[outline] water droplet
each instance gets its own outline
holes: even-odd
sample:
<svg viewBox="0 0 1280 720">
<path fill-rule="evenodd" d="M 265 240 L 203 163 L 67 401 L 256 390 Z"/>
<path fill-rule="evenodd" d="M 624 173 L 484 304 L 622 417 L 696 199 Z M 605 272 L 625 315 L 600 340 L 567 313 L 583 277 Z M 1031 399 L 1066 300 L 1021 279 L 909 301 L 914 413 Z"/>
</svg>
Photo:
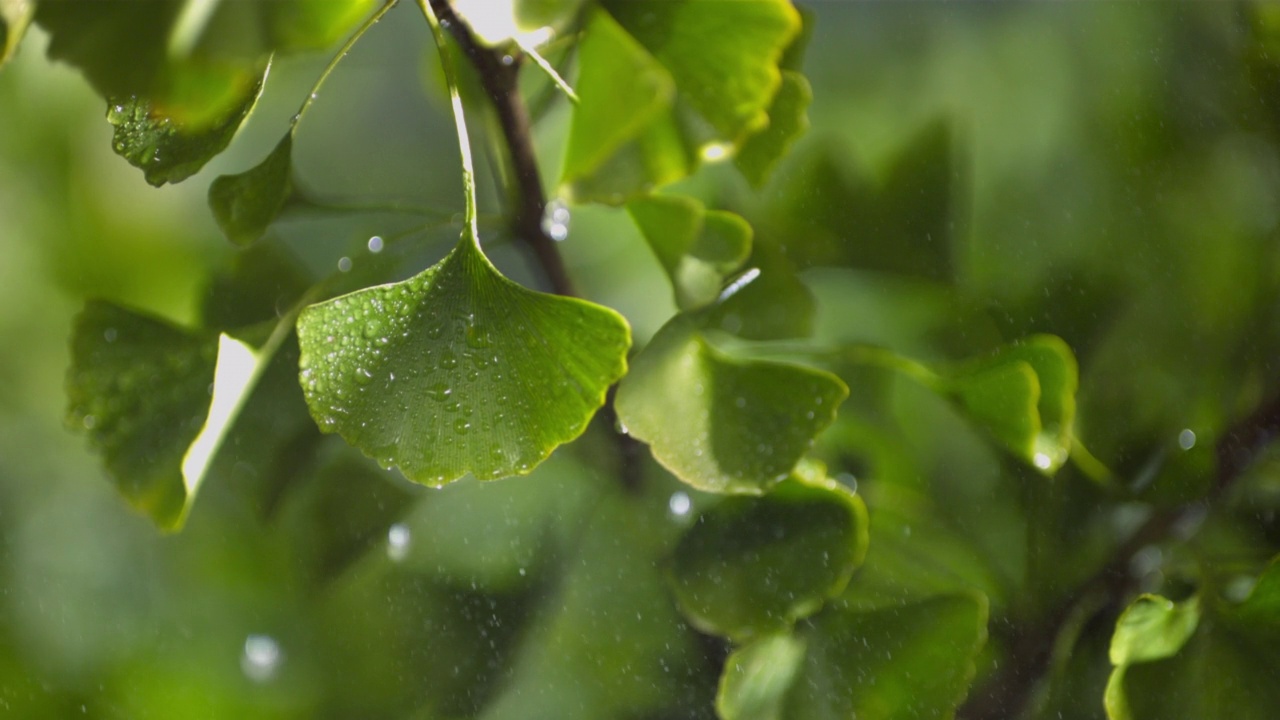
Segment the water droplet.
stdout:
<svg viewBox="0 0 1280 720">
<path fill-rule="evenodd" d="M 685 516 L 690 512 L 692 503 L 690 498 L 685 492 L 677 491 L 671 495 L 668 502 L 668 506 L 671 513 L 679 518 Z"/>
<path fill-rule="evenodd" d="M 373 374 L 365 368 L 361 367 L 356 368 L 355 376 L 356 382 L 361 385 L 367 385 L 373 380 Z"/>
<path fill-rule="evenodd" d="M 411 542 L 411 533 L 408 527 L 400 522 L 389 527 L 387 539 L 387 552 L 388 558 L 395 562 L 403 561 L 408 554 Z"/>
<path fill-rule="evenodd" d="M 93 429 L 96 425 L 96 417 L 90 414 L 86 414 L 82 419 L 82 424 L 85 429 Z"/>
<path fill-rule="evenodd" d="M 104 332 L 104 337 L 105 341 L 109 343 L 113 343 L 117 340 L 118 334 L 117 330 L 114 328 L 107 328 Z"/>
<path fill-rule="evenodd" d="M 567 239 L 571 217 L 570 211 L 562 201 L 554 200 L 547 205 L 542 221 L 543 231 L 554 240 L 558 242 Z"/>
<path fill-rule="evenodd" d="M 429 396 L 436 401 L 443 401 L 451 395 L 452 391 L 451 387 L 443 383 L 436 383 L 428 392 Z"/>
<path fill-rule="evenodd" d="M 274 678 L 283 660 L 284 655 L 279 645 L 275 639 L 267 635 L 251 634 L 246 638 L 241 659 L 241 668 L 246 677 L 256 682 L 266 682 Z"/>
<path fill-rule="evenodd" d="M 501 63 L 505 66 L 511 66 L 514 62 L 514 57 L 509 54 L 504 54 L 501 58 Z"/>
<path fill-rule="evenodd" d="M 1038 468 L 1042 470 L 1048 470 L 1052 465 L 1052 459 L 1048 454 L 1041 452 L 1036 452 L 1033 457 L 1033 464 Z"/>
<path fill-rule="evenodd" d="M 1192 449 L 1195 446 L 1197 438 L 1195 432 L 1190 429 L 1183 429 L 1178 436 L 1178 444 L 1181 449 L 1185 451 Z"/>
<path fill-rule="evenodd" d="M 857 478 L 853 475 L 849 473 L 841 473 L 836 476 L 836 480 L 847 487 L 850 491 L 855 493 L 857 492 L 858 484 Z"/>
<path fill-rule="evenodd" d="M 460 418 L 454 422 L 454 430 L 459 434 L 465 434 L 471 429 L 471 423 L 463 418 Z"/>
<path fill-rule="evenodd" d="M 446 349 L 441 355 L 439 366 L 443 369 L 451 369 L 457 367 L 458 363 L 456 355 L 452 352 Z"/>
<path fill-rule="evenodd" d="M 376 254 L 382 252 L 384 245 L 384 240 L 379 236 L 375 235 L 368 240 L 367 247 L 370 252 Z"/>
<path fill-rule="evenodd" d="M 352 266 L 352 262 L 350 258 L 345 256 L 340 258 L 337 264 L 338 270 L 345 273 L 351 270 Z"/>
</svg>

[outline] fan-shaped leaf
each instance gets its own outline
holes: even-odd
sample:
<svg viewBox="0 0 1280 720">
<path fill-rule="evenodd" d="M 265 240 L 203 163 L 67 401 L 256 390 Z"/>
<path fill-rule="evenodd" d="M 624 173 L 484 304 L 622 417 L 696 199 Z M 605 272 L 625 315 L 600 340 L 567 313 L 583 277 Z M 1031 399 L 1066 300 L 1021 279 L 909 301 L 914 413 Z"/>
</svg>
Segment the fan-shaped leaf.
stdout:
<svg viewBox="0 0 1280 720">
<path fill-rule="evenodd" d="M 779 362 L 736 360 L 711 347 L 687 316 L 678 316 L 661 329 L 637 359 L 632 370 L 619 387 L 616 404 L 619 416 L 634 437 L 650 444 L 655 458 L 684 481 L 702 490 L 758 494 L 787 476 L 818 433 L 834 420 L 836 408 L 849 394 L 841 380 L 826 372 Z"/>
<path fill-rule="evenodd" d="M 466 238 L 440 263 L 404 282 L 371 288 L 306 308 L 299 320 L 301 381 L 312 413 L 323 431 L 335 432 L 384 466 L 398 466 L 408 478 L 430 485 L 443 485 L 471 472 L 483 480 L 528 472 L 560 445 L 578 436 L 604 401 L 606 388 L 624 374 L 630 338 L 627 323 L 613 311 L 576 299 L 528 291 L 498 274 L 471 237 Z"/>
</svg>

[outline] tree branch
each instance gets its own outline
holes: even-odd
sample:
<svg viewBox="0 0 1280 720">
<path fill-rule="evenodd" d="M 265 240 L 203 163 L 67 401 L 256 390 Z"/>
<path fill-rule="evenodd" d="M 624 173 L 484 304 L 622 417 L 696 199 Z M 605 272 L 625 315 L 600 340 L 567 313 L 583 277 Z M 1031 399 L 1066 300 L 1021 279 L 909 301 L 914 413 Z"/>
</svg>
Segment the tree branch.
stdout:
<svg viewBox="0 0 1280 720">
<path fill-rule="evenodd" d="M 447 0 L 429 0 L 430 6 L 443 28 L 449 32 L 475 70 L 497 116 L 513 172 L 514 204 L 511 221 L 513 234 L 530 249 L 555 294 L 577 296 L 556 244 L 542 228 L 546 200 L 533 146 L 529 113 L 517 86 L 521 57 L 482 45 Z M 616 390 L 613 386 L 601 414 L 616 440 L 622 485 L 630 492 L 638 492 L 642 484 L 644 450 L 636 440 L 616 430 L 618 422 L 613 403 Z"/>
</svg>

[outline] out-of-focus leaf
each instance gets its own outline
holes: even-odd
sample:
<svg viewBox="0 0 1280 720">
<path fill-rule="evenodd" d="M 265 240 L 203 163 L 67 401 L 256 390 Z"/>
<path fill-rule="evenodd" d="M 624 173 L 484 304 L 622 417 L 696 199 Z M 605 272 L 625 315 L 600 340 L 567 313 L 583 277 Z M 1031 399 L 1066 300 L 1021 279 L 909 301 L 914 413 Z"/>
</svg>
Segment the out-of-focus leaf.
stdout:
<svg viewBox="0 0 1280 720">
<path fill-rule="evenodd" d="M 378 0 L 277 0 L 255 6 L 261 14 L 264 31 L 270 49 L 280 52 L 291 52 L 324 49 L 336 43 L 373 9 Z"/>
<path fill-rule="evenodd" d="M 939 120 L 921 129 L 875 179 L 850 171 L 831 146 L 814 145 L 806 160 L 788 173 L 781 196 L 772 210 L 776 222 L 787 229 L 786 255 L 802 269 L 811 266 L 838 266 L 879 271 L 943 281 L 952 280 L 954 266 L 952 246 L 955 224 L 957 170 L 952 151 L 952 131 L 948 123 Z"/>
<path fill-rule="evenodd" d="M 667 576 L 684 614 L 700 629 L 740 640 L 787 628 L 797 620 L 815 614 L 825 602 L 842 591 L 867 551 L 867 515 L 862 499 L 832 481 L 820 477 L 809 481 L 793 478 L 776 485 L 762 497 L 729 497 L 700 515 L 675 549 Z"/>
<path fill-rule="evenodd" d="M 628 210 L 671 279 L 678 306 L 685 310 L 695 309 L 713 302 L 720 294 L 728 277 L 741 266 L 750 253 L 752 231 L 749 225 L 737 215 L 721 211 L 708 211 L 699 201 L 687 197 L 654 195 L 628 203 Z"/>
<path fill-rule="evenodd" d="M 616 404 L 619 417 L 634 437 L 649 444 L 656 459 L 686 483 L 706 491 L 757 494 L 785 478 L 811 444 L 814 437 L 834 420 L 836 409 L 849 393 L 839 378 L 822 371 L 784 363 L 736 360 L 711 347 L 688 317 L 680 315 L 663 327 L 636 359 L 633 368 L 619 386 Z"/>
<path fill-rule="evenodd" d="M 728 156 L 748 136 L 769 124 L 768 110 L 781 82 L 778 59 L 800 28 L 799 15 L 783 0 L 747 0 L 731 3 L 691 0 L 678 3 L 643 4 L 619 2 L 595 11 L 587 23 L 579 53 L 582 70 L 576 87 L 581 100 L 574 111 L 562 177 L 575 199 L 621 203 L 642 192 L 683 177 L 698 165 L 699 155 Z M 629 88 L 620 100 L 617 88 Z"/>
<path fill-rule="evenodd" d="M 974 659 L 986 641 L 987 605 L 981 595 L 939 596 L 915 603 L 862 612 L 831 608 L 802 623 L 788 643 L 768 635 L 736 652 L 727 662 L 717 707 L 737 707 L 742 713 L 724 716 L 728 720 L 892 720 L 915 718 L 951 718 L 966 695 L 974 673 Z M 733 678 L 759 669 L 765 659 L 781 663 L 767 686 L 756 687 L 756 696 L 729 695 L 726 691 L 744 690 Z M 804 649 L 798 670 L 785 672 L 798 648 Z M 782 681 L 791 676 L 789 685 Z"/>
<path fill-rule="evenodd" d="M 785 720 L 783 702 L 803 662 L 806 652 L 805 643 L 792 635 L 778 634 L 760 638 L 735 652 L 727 659 L 717 695 L 716 708 L 719 716 L 725 720 Z"/>
<path fill-rule="evenodd" d="M 137 96 L 110 100 L 107 119 L 114 127 L 112 146 L 114 151 L 133 165 L 143 170 L 147 182 L 154 186 L 179 182 L 196 173 L 210 160 L 228 146 L 241 124 L 255 105 L 268 72 L 265 68 L 257 82 L 244 88 L 244 93 L 226 116 L 202 128 L 187 128 L 183 122 L 174 119 L 145 99 Z"/>
<path fill-rule="evenodd" d="M 218 176 L 209 187 L 208 201 L 216 221 L 228 239 L 239 245 L 248 245 L 260 238 L 282 209 L 292 189 L 291 176 L 292 167 L 291 158 L 293 135 L 291 131 L 280 141 L 272 152 L 259 164 L 239 174 Z"/>
<path fill-rule="evenodd" d="M 751 340 L 771 340 L 807 337 L 812 333 L 815 313 L 815 300 L 812 292 L 799 278 L 792 263 L 770 239 L 757 237 L 752 246 L 752 254 L 745 264 L 749 269 L 734 283 L 737 287 L 713 307 L 707 308 L 701 316 L 704 327 L 718 329 Z"/>
<path fill-rule="evenodd" d="M 0 66 L 4 65 L 13 55 L 33 16 L 36 8 L 35 0 L 0 0 Z"/>
<path fill-rule="evenodd" d="M 812 101 L 812 90 L 807 79 L 799 72 L 783 70 L 781 74 L 782 82 L 768 110 L 770 122 L 768 127 L 748 137 L 735 156 L 735 164 L 751 184 L 757 187 L 763 186 L 777 164 L 786 155 L 795 141 L 809 129 L 807 110 Z"/>
<path fill-rule="evenodd" d="M 1240 602 L 1218 597 L 1175 603 L 1158 596 L 1142 596 L 1122 615 L 1112 640 L 1111 659 L 1116 664 L 1106 690 L 1105 704 L 1110 720 L 1186 720 L 1215 717 L 1261 720 L 1273 717 L 1280 704 L 1280 688 L 1274 681 L 1275 668 L 1280 667 L 1280 562 L 1273 561 L 1259 578 L 1249 595 Z"/>
<path fill-rule="evenodd" d="M 1053 473 L 1066 461 L 1071 448 L 1076 407 L 1075 395 L 1078 385 L 1078 370 L 1075 358 L 1069 347 L 1058 337 L 1037 335 L 1002 347 L 991 356 L 971 363 L 945 381 L 947 389 L 963 410 L 977 423 L 1014 454 L 1047 474 Z"/>
<path fill-rule="evenodd" d="M 85 429 L 125 499 L 164 529 L 175 529 L 180 524 L 188 492 L 182 473 L 183 459 L 209 413 L 218 346 L 214 337 L 192 334 L 162 321 L 101 302 L 89 302 L 75 322 L 72 339 L 72 364 L 67 380 L 70 426 Z"/>
<path fill-rule="evenodd" d="M 202 309 L 203 326 L 228 330 L 244 328 L 285 316 L 312 284 L 300 262 L 276 245 L 267 243 L 253 246 L 236 254 L 228 271 L 214 275 L 204 295 L 205 299 Z"/>
<path fill-rule="evenodd" d="M 532 292 L 502 277 L 483 255 L 475 239 L 467 234 L 446 259 L 407 281 L 363 290 L 306 308 L 299 319 L 301 381 L 311 412 L 323 431 L 337 433 L 384 466 L 398 465 L 409 479 L 438 487 L 471 472 L 483 480 L 530 472 L 558 446 L 579 436 L 604 400 L 606 388 L 625 373 L 630 334 L 625 320 L 613 311 L 581 300 Z"/>
</svg>

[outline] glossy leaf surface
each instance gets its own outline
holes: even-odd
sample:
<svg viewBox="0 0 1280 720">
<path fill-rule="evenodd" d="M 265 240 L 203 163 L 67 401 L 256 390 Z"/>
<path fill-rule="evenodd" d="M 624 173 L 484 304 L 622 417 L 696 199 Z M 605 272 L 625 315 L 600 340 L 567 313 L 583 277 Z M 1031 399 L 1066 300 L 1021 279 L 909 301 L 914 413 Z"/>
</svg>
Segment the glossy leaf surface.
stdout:
<svg viewBox="0 0 1280 720">
<path fill-rule="evenodd" d="M 862 499 L 826 478 L 809 481 L 793 478 L 776 485 L 766 495 L 729 497 L 700 515 L 675 549 L 668 577 L 681 608 L 694 625 L 705 631 L 741 639 L 787 628 L 797 620 L 817 612 L 825 601 L 841 593 L 865 554 L 867 546 L 867 515 Z"/>
<path fill-rule="evenodd" d="M 482 480 L 527 473 L 559 445 L 577 437 L 604 400 L 605 390 L 625 372 L 630 337 L 627 323 L 616 313 L 584 301 L 532 292 L 502 277 L 486 259 L 473 239 L 465 238 L 443 261 L 404 282 L 370 288 L 307 308 L 299 319 L 301 383 L 313 415 L 323 431 L 336 433 L 385 466 L 398 466 L 407 477 L 428 485 L 443 485 L 471 472 Z"/>
<path fill-rule="evenodd" d="M 786 477 L 819 432 L 834 420 L 836 409 L 849 393 L 843 382 L 829 373 L 795 365 L 768 361 L 736 360 L 710 346 L 688 317 L 678 316 L 661 329 L 635 361 L 631 371 L 619 386 L 616 405 L 619 417 L 634 437 L 650 444 L 654 457 L 686 483 L 707 491 L 757 494 Z"/>
</svg>

